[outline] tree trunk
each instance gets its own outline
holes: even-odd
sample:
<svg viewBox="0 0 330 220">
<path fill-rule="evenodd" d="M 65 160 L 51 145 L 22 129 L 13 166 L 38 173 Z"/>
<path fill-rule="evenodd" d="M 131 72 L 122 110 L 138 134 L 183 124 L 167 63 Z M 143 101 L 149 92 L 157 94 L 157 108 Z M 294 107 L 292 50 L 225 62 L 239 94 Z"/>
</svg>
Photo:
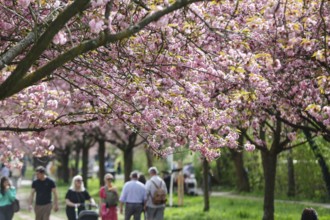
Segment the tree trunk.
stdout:
<svg viewBox="0 0 330 220">
<path fill-rule="evenodd" d="M 33 170 L 34 170 L 39 166 L 43 166 L 45 169 L 50 160 L 50 158 L 46 156 L 43 157 L 33 157 L 32 164 L 33 162 Z M 35 174 L 34 172 L 32 177 L 34 180 Z"/>
<path fill-rule="evenodd" d="M 217 184 L 221 184 L 222 182 L 222 165 L 221 160 L 219 157 L 216 161 L 216 173 L 215 171 L 213 176 L 217 183 Z"/>
<path fill-rule="evenodd" d="M 153 166 L 153 157 L 152 153 L 148 150 L 145 150 L 146 154 L 147 162 L 148 169 L 149 168 Z"/>
<path fill-rule="evenodd" d="M 294 170 L 294 166 L 292 154 L 292 150 L 291 148 L 288 152 L 287 162 L 288 168 L 288 191 L 287 193 L 288 197 L 294 197 L 295 195 L 295 183 Z"/>
<path fill-rule="evenodd" d="M 234 150 L 230 150 L 233 160 L 235 166 L 237 181 L 236 179 L 236 184 L 238 191 L 250 192 L 250 186 L 247 172 L 244 167 L 243 154 L 242 152 L 238 152 Z"/>
<path fill-rule="evenodd" d="M 324 182 L 325 182 L 328 194 L 328 198 L 330 198 L 330 178 L 329 169 L 323 156 L 320 151 L 318 146 L 312 138 L 310 131 L 309 131 L 305 129 L 303 131 L 310 146 L 314 154 L 317 159 L 322 172 Z"/>
<path fill-rule="evenodd" d="M 76 145 L 76 151 L 75 160 L 75 164 L 73 176 L 77 175 L 79 172 L 79 167 L 80 157 L 81 147 L 79 142 L 77 142 Z"/>
<path fill-rule="evenodd" d="M 262 165 L 263 167 L 265 184 L 264 188 L 264 208 L 263 206 L 264 211 L 263 220 L 274 220 L 274 202 L 275 182 L 276 172 L 277 156 L 276 154 L 266 150 L 265 151 L 261 151 L 262 161 Z"/>
<path fill-rule="evenodd" d="M 83 146 L 82 151 L 83 149 L 82 154 L 82 175 L 84 183 L 85 188 L 89 187 L 88 186 L 87 184 L 88 182 L 88 169 L 89 157 L 88 159 L 89 153 L 89 146 Z"/>
<path fill-rule="evenodd" d="M 203 179 L 204 197 L 204 208 L 203 210 L 204 212 L 209 211 L 210 206 L 209 195 L 209 183 L 210 179 L 209 170 L 209 164 L 206 158 L 204 158 L 203 161 Z"/>
<path fill-rule="evenodd" d="M 234 162 L 236 172 L 236 176 L 237 178 L 236 184 L 238 191 L 250 192 L 250 186 L 248 176 L 248 174 L 244 166 L 243 153 L 244 152 L 240 152 L 231 149 L 230 151 Z M 244 136 L 242 135 L 241 134 L 238 140 L 240 146 L 243 146 L 244 142 Z"/>
<path fill-rule="evenodd" d="M 63 176 L 62 176 L 64 183 L 69 183 L 70 179 L 69 163 L 69 159 L 71 151 L 71 147 L 70 145 L 66 145 L 64 149 L 61 154 L 61 161 L 63 172 Z"/>
<path fill-rule="evenodd" d="M 123 152 L 124 154 L 124 181 L 126 182 L 130 180 L 130 173 L 132 172 L 133 166 L 133 148 L 132 148 L 128 146 L 127 147 Z"/>
<path fill-rule="evenodd" d="M 35 170 L 38 166 L 42 166 L 46 168 L 46 167 L 50 160 L 50 158 L 46 156 L 42 157 L 33 157 L 33 166 Z"/>
<path fill-rule="evenodd" d="M 103 186 L 105 183 L 104 184 L 105 167 L 105 141 L 103 139 L 99 139 L 98 141 L 99 145 L 98 151 L 99 163 L 99 180 L 100 186 Z"/>
</svg>

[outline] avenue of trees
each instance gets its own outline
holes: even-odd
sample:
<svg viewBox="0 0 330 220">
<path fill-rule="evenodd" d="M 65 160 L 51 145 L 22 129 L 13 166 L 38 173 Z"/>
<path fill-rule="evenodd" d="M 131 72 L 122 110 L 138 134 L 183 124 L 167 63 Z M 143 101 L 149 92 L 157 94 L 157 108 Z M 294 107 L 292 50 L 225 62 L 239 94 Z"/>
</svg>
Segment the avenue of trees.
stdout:
<svg viewBox="0 0 330 220">
<path fill-rule="evenodd" d="M 76 144 L 82 147 L 83 158 L 88 156 L 88 148 L 95 143 L 99 143 L 99 153 L 104 154 L 105 143 L 110 143 L 122 150 L 126 161 L 125 170 L 129 171 L 132 167 L 133 149 L 143 143 L 152 155 L 164 157 L 184 147 L 205 157 L 205 169 L 209 162 L 221 156 L 223 147 L 229 148 L 235 161 L 237 172 L 241 174 L 241 182 L 245 179 L 241 151 L 260 150 L 264 177 L 264 220 L 274 220 L 274 196 L 277 158 L 283 152 L 309 144 L 319 162 L 325 182 L 330 192 L 329 171 L 314 139 L 321 138 L 330 141 L 329 31 L 330 7 L 328 0 L 228 0 L 224 1 L 182 0 L 149 1 L 137 0 L 77 0 L 73 1 L 55 0 L 0 0 L 0 135 L 0 147 L 3 162 L 21 156 L 23 152 L 32 152 L 37 156 L 47 155 L 56 148 L 70 154 L 70 148 Z M 248 189 L 250 185 L 244 184 L 241 189 Z"/>
</svg>

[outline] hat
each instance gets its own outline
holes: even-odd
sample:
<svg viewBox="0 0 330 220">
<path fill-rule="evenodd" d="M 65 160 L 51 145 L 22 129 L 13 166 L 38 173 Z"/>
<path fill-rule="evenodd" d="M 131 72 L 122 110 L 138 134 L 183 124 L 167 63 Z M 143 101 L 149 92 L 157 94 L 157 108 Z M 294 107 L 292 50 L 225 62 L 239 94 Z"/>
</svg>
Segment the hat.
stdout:
<svg viewBox="0 0 330 220">
<path fill-rule="evenodd" d="M 43 173 L 45 173 L 45 168 L 43 166 L 39 166 L 36 168 L 36 172 Z"/>
<path fill-rule="evenodd" d="M 158 174 L 158 171 L 156 167 L 150 167 L 148 171 L 148 173 L 153 173 Z"/>
</svg>

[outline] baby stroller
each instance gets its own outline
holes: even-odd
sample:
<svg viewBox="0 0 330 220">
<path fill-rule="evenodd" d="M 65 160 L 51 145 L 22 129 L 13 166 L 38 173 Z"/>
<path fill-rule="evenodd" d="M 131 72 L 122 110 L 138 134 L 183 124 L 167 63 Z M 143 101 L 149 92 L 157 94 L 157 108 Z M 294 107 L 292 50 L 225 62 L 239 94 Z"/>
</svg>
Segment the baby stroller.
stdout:
<svg viewBox="0 0 330 220">
<path fill-rule="evenodd" d="M 189 174 L 191 175 L 185 175 L 184 184 L 184 190 L 187 195 L 198 195 L 197 190 L 197 181 L 194 174 Z"/>
<path fill-rule="evenodd" d="M 80 205 L 83 206 L 88 207 L 88 209 L 84 210 L 83 210 L 78 214 L 78 206 L 75 207 L 75 211 L 76 217 L 77 220 L 98 220 L 98 218 L 99 216 L 97 211 L 98 207 L 95 203 L 95 205 L 89 204 L 84 204 L 84 203 Z M 92 210 L 92 207 L 96 209 L 97 210 Z"/>
</svg>

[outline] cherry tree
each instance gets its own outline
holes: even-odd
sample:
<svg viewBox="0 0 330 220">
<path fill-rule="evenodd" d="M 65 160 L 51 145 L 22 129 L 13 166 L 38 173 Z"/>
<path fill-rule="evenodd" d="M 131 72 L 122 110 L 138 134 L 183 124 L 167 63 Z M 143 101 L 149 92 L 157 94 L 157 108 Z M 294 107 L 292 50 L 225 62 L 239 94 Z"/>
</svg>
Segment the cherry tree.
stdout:
<svg viewBox="0 0 330 220">
<path fill-rule="evenodd" d="M 0 0 L 0 13 L 3 18 L 0 24 L 2 28 L 0 50 L 0 99 L 2 148 L 8 147 L 14 131 L 40 131 L 39 135 L 46 135 L 49 129 L 95 121 L 113 124 L 122 123 L 133 132 L 138 132 L 147 141 L 150 149 L 163 156 L 175 151 L 176 147 L 188 144 L 190 150 L 199 152 L 209 160 L 219 157 L 221 147 L 236 148 L 239 133 L 234 126 L 246 128 L 265 121 L 270 115 L 292 126 L 304 126 L 325 136 L 329 130 L 329 82 L 328 63 L 329 3 L 323 0 L 279 1 L 253 0 L 235 1 L 205 1 L 189 0 L 167 1 L 90 1 L 86 0 L 66 1 L 18 1 Z M 162 148 L 161 144 L 164 139 L 176 142 L 172 147 Z M 255 148 L 250 142 L 243 147 L 249 151 Z M 26 135 L 26 143 L 30 137 L 37 134 Z"/>
<path fill-rule="evenodd" d="M 236 28 L 243 30 L 242 34 L 246 35 L 246 40 L 238 39 L 240 44 L 231 57 L 235 61 L 235 65 L 229 67 L 228 71 L 236 71 L 238 76 L 230 86 L 235 89 L 228 90 L 227 95 L 221 94 L 223 100 L 219 102 L 221 109 L 230 104 L 236 106 L 238 123 L 244 129 L 249 128 L 254 131 L 255 139 L 249 139 L 261 150 L 264 158 L 263 163 L 265 170 L 265 198 L 263 219 L 274 219 L 273 197 L 272 188 L 270 169 L 274 169 L 273 174 L 275 173 L 276 155 L 287 146 L 296 133 L 282 130 L 282 121 L 291 126 L 296 130 L 300 128 L 315 132 L 316 135 L 328 136 L 329 128 L 328 121 L 329 117 L 328 110 L 329 106 L 328 89 L 328 42 L 327 35 L 329 31 L 328 23 L 329 9 L 328 4 L 324 1 L 279 1 L 270 3 L 266 6 L 255 4 L 251 6 L 250 10 L 246 10 L 244 16 L 237 15 Z M 266 133 L 266 126 L 274 133 L 272 145 L 266 147 L 269 142 Z M 230 97 L 240 97 L 233 100 Z M 287 137 L 282 141 L 281 136 Z"/>
<path fill-rule="evenodd" d="M 95 120 L 105 120 L 114 123 L 123 121 L 132 132 L 142 127 L 140 132 L 148 142 L 149 147 L 163 156 L 174 151 L 173 148 L 160 149 L 161 140 L 170 139 L 176 141 L 176 146 L 180 146 L 189 140 L 190 150 L 199 151 L 210 160 L 220 155 L 219 147 L 236 144 L 235 140 L 238 136 L 235 130 L 230 130 L 231 113 L 235 110 L 215 108 L 211 98 L 216 84 L 210 82 L 218 77 L 217 64 L 213 58 L 218 56 L 209 43 L 221 37 L 214 29 L 204 24 L 221 11 L 226 11 L 230 5 L 222 5 L 215 2 L 195 3 L 199 1 L 150 2 L 149 6 L 137 1 L 85 1 L 57 1 L 37 2 L 31 1 L 1 1 L 1 15 L 5 18 L 1 24 L 4 30 L 2 34 L 1 76 L 0 95 L 3 117 L 1 131 L 33 131 L 42 132 L 50 128 L 83 123 Z M 213 128 L 223 130 L 222 136 L 209 132 Z M 205 20 L 200 16 L 210 9 Z M 15 28 L 14 23 L 20 23 L 19 28 Z M 206 35 L 200 38 L 199 33 Z M 8 145 L 4 142 L 2 148 Z"/>
</svg>

